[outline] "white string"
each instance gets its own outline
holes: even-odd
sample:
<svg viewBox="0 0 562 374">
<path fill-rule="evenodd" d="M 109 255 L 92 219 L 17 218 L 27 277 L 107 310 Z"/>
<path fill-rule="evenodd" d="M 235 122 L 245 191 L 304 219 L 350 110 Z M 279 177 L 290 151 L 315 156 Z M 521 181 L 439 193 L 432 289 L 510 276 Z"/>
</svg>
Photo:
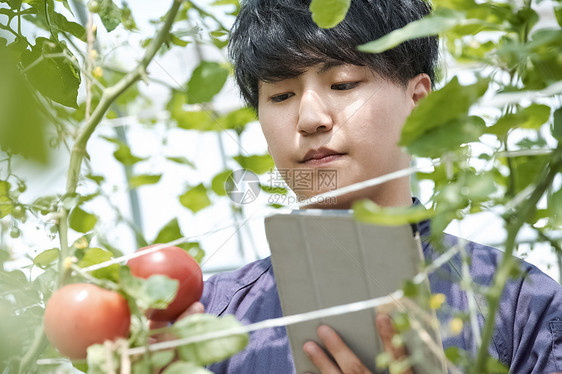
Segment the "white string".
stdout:
<svg viewBox="0 0 562 374">
<path fill-rule="evenodd" d="M 401 178 L 438 165 L 441 161 L 432 161 L 432 165 L 417 166 L 406 168 L 364 181 L 360 182 L 311 197 L 298 203 L 298 207 L 301 208 L 310 205 L 315 204 L 319 201 L 324 201 L 332 198 L 337 197 L 366 188 L 382 184 L 395 179 Z"/>
<path fill-rule="evenodd" d="M 269 328 L 287 326 L 320 318 L 330 317 L 377 307 L 388 303 L 395 302 L 396 299 L 403 297 L 403 290 L 398 290 L 389 295 L 373 299 L 346 304 L 284 317 L 275 318 L 243 326 L 198 335 L 185 338 L 150 344 L 148 350 L 153 351 L 162 350 L 199 342 L 236 335 L 243 334 L 262 329 Z M 146 347 L 137 347 L 129 350 L 130 355 L 142 354 L 146 351 Z"/>
<path fill-rule="evenodd" d="M 298 204 L 298 208 L 309 205 L 311 200 L 341 196 L 341 195 L 368 187 L 374 186 L 424 170 L 439 164 L 440 161 L 433 161 L 431 165 L 417 166 L 399 170 L 397 171 L 354 184 L 312 197 Z M 193 240 L 197 238 L 212 234 L 226 229 L 238 226 L 242 220 L 237 220 L 232 223 L 227 225 L 195 236 L 183 237 L 167 243 L 158 244 L 146 250 L 136 252 L 119 257 L 81 269 L 87 272 L 101 269 L 108 266 L 116 264 L 124 263 L 131 259 L 157 251 L 168 246 L 172 246 L 182 244 Z M 263 218 L 270 213 L 270 209 L 264 209 L 264 213 L 255 216 L 253 219 Z M 284 210 L 276 209 L 277 212 Z"/>
</svg>

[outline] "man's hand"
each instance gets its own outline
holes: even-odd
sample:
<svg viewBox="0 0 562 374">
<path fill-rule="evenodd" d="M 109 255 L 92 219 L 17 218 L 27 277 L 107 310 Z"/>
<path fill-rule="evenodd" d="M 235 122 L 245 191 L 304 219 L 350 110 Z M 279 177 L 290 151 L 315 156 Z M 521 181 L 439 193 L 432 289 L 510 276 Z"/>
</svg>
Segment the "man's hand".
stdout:
<svg viewBox="0 0 562 374">
<path fill-rule="evenodd" d="M 369 374 L 371 373 L 363 364 L 359 359 L 347 346 L 333 329 L 326 325 L 322 325 L 316 330 L 321 341 L 329 352 L 327 353 L 317 344 L 311 341 L 307 342 L 303 345 L 303 350 L 307 356 L 322 374 Z M 401 347 L 394 347 L 392 343 L 392 339 L 395 333 L 390 316 L 385 313 L 377 313 L 376 322 L 381 338 L 385 352 L 389 354 L 396 360 L 404 359 L 407 355 L 405 348 Z M 409 369 L 399 374 L 413 374 L 413 372 Z"/>
<path fill-rule="evenodd" d="M 178 317 L 178 320 L 186 317 L 193 314 L 197 314 L 204 313 L 204 306 L 200 301 L 196 301 Z M 167 333 L 162 333 L 151 336 L 149 342 L 152 343 L 174 339 L 178 338 L 169 332 L 165 332 Z M 169 322 L 164 321 L 160 321 L 150 320 L 149 325 L 151 330 L 162 328 L 168 326 Z"/>
<path fill-rule="evenodd" d="M 178 317 L 178 320 L 186 317 L 190 315 L 195 314 L 204 313 L 204 306 L 200 301 L 196 301 Z M 173 333 L 169 332 L 165 332 L 158 334 L 152 335 L 149 339 L 149 343 L 151 344 L 168 340 L 178 339 Z M 149 325 L 151 330 L 167 327 L 170 322 L 166 322 L 150 320 Z M 153 374 L 159 374 L 163 372 L 170 364 L 177 360 L 177 353 L 175 357 L 165 368 L 154 369 Z"/>
</svg>

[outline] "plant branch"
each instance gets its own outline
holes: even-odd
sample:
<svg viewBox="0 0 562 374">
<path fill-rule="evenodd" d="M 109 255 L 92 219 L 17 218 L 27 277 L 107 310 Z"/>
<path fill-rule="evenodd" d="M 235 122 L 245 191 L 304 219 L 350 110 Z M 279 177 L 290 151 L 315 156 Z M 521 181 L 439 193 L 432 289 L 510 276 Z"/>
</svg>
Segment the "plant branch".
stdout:
<svg viewBox="0 0 562 374">
<path fill-rule="evenodd" d="M 159 49 L 166 39 L 175 19 L 176 15 L 181 4 L 181 0 L 173 0 L 165 22 L 163 26 L 147 48 L 144 56 L 135 69 L 130 72 L 114 85 L 105 89 L 98 105 L 80 132 L 72 149 L 67 177 L 66 194 L 73 194 L 76 190 L 80 173 L 82 159 L 86 153 L 86 145 L 92 134 L 112 103 L 133 84 L 145 76 L 147 67 L 156 54 Z M 44 327 L 39 327 L 30 348 L 23 357 L 18 373 L 24 373 L 31 363 L 34 362 L 44 349 Z M 59 229 L 61 233 L 61 262 L 68 256 L 68 245 L 66 236 L 68 215 L 68 210 L 62 205 L 59 212 Z M 65 230 L 65 235 L 61 232 Z"/>
<path fill-rule="evenodd" d="M 479 348 L 475 364 L 470 373 L 477 374 L 485 372 L 485 366 L 488 355 L 488 345 L 491 340 L 493 334 L 495 322 L 495 317 L 499 304 L 503 289 L 508 280 L 513 269 L 517 264 L 513 254 L 516 244 L 516 237 L 521 227 L 534 213 L 536 209 L 536 205 L 547 189 L 552 183 L 557 173 L 562 167 L 562 145 L 561 143 L 553 154 L 550 164 L 546 167 L 532 193 L 528 199 L 526 199 L 519 209 L 506 216 L 506 220 L 508 233 L 505 248 L 505 252 L 493 280 L 493 284 L 489 291 L 487 299 L 488 303 L 488 315 L 483 329 L 482 340 L 482 344 Z"/>
</svg>

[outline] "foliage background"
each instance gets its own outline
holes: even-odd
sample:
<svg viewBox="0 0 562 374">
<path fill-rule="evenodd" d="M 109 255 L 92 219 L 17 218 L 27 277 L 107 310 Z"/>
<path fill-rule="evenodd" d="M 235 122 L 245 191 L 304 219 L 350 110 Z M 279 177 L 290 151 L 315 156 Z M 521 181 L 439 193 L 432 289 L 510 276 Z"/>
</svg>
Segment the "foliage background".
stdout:
<svg viewBox="0 0 562 374">
<path fill-rule="evenodd" d="M 153 242 L 165 242 L 188 236 L 184 247 L 200 260 L 208 273 L 234 267 L 268 254 L 260 218 L 270 209 L 290 202 L 285 190 L 268 188 L 270 160 L 253 113 L 241 107 L 224 59 L 227 29 L 237 9 L 237 1 L 183 2 L 171 30 L 142 78 L 112 103 L 90 139 L 79 178 L 68 173 L 74 141 L 86 124 L 86 102 L 97 107 L 103 88 L 115 84 L 141 60 L 158 28 L 162 27 L 169 4 L 92 1 L 88 6 L 101 9 L 91 17 L 97 29 L 95 38 L 86 36 L 87 4 L 77 1 L 9 1 L 0 1 L 1 82 L 5 82 L 0 89 L 0 224 L 0 245 L 2 314 L 22 331 L 16 342 L 0 341 L 0 345 L 29 352 L 45 301 L 61 279 L 62 258 L 72 254 L 91 265 Z M 436 0 L 434 16 L 364 48 L 377 52 L 408 38 L 437 33 L 443 37 L 442 56 L 445 60 L 437 92 L 409 119 L 401 143 L 424 164 L 436 162 L 435 171 L 417 173 L 414 186 L 435 215 L 434 222 L 444 229 L 454 218 L 470 223 L 448 229 L 470 239 L 478 239 L 524 253 L 537 246 L 534 261 L 555 278 L 559 277 L 562 201 L 559 140 L 562 135 L 561 88 L 562 60 L 561 7 L 560 1 L 498 1 Z M 261 174 L 263 190 L 257 202 L 241 206 L 231 203 L 222 186 L 230 171 L 243 167 Z M 325 2 L 313 1 L 314 20 L 328 27 L 337 22 L 350 2 Z M 412 220 L 410 212 L 382 212 L 365 204 L 359 218 L 373 220 L 390 215 L 399 220 Z M 0 351 L 0 361 L 10 362 L 15 352 Z M 482 230 L 483 215 L 497 222 Z M 76 191 L 68 184 L 71 179 L 78 185 Z"/>
</svg>

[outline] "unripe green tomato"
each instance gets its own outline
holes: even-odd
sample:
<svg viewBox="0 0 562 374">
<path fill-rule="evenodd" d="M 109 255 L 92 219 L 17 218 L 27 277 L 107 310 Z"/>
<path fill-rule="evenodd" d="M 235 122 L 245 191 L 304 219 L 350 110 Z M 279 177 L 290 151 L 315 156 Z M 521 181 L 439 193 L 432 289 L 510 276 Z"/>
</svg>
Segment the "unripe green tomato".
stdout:
<svg viewBox="0 0 562 374">
<path fill-rule="evenodd" d="M 21 232 L 18 227 L 14 227 L 10 232 L 10 237 L 15 239 L 21 236 Z"/>
<path fill-rule="evenodd" d="M 95 0 L 92 0 L 88 2 L 88 8 L 90 12 L 95 13 L 99 12 L 100 8 L 100 4 L 99 1 Z"/>
<path fill-rule="evenodd" d="M 15 207 L 11 213 L 13 217 L 19 220 L 21 220 L 25 218 L 26 213 L 24 207 L 20 205 L 19 205 Z"/>
</svg>

